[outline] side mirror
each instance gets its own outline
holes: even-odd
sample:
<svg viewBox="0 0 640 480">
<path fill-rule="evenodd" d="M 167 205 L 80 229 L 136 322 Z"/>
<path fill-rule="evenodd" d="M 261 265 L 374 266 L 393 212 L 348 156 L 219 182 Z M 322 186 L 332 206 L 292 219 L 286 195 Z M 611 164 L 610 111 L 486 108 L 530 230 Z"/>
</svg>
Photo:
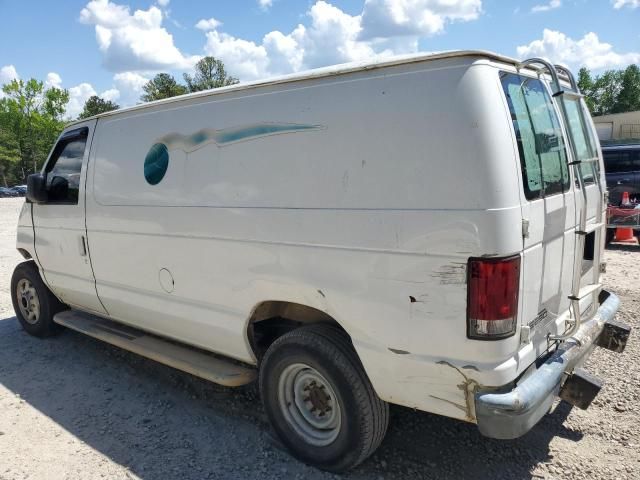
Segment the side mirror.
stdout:
<svg viewBox="0 0 640 480">
<path fill-rule="evenodd" d="M 46 174 L 40 173 L 35 173 L 27 176 L 27 186 L 26 197 L 27 201 L 34 203 L 46 203 L 48 199 L 48 193 L 46 187 Z"/>
</svg>

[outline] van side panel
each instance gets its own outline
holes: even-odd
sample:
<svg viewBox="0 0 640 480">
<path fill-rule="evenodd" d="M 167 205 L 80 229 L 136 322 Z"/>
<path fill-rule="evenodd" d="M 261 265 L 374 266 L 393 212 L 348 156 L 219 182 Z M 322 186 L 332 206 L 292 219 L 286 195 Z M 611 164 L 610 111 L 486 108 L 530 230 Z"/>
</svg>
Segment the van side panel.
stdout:
<svg viewBox="0 0 640 480">
<path fill-rule="evenodd" d="M 496 70 L 483 61 L 462 58 L 407 65 L 224 94 L 100 118 L 90 164 L 87 205 L 88 240 L 100 298 L 114 319 L 255 364 L 246 336 L 248 317 L 256 305 L 269 299 L 296 302 L 326 311 L 348 331 L 378 394 L 385 400 L 471 421 L 464 384 L 503 385 L 534 360 L 533 351 L 518 353 L 517 335 L 501 341 L 483 342 L 466 339 L 466 263 L 469 256 L 514 254 L 522 251 L 522 231 L 517 166 L 509 125 L 500 97 Z M 146 181 L 144 164 L 152 145 L 166 144 L 169 165 L 160 180 L 153 185 Z M 162 280 L 161 269 L 169 270 L 173 281 Z"/>
</svg>

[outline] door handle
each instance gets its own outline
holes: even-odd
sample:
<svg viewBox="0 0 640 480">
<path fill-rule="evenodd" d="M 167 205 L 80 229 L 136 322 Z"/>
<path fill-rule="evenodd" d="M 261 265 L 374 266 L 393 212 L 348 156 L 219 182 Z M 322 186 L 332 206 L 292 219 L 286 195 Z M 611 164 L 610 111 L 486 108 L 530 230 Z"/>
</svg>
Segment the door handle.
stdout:
<svg viewBox="0 0 640 480">
<path fill-rule="evenodd" d="M 80 255 L 82 256 L 86 256 L 87 254 L 87 252 L 86 239 L 84 235 L 81 235 L 79 239 L 79 245 Z"/>
</svg>

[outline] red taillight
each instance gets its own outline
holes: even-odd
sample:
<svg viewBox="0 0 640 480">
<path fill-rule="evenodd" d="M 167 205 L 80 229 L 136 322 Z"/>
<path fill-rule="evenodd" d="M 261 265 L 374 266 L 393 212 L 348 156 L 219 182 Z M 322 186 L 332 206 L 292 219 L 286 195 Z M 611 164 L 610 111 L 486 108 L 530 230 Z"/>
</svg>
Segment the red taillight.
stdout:
<svg viewBox="0 0 640 480">
<path fill-rule="evenodd" d="M 468 261 L 468 302 L 467 309 L 468 337 L 476 339 L 499 339 L 512 336 L 516 330 L 520 269 L 520 255 L 506 258 L 473 258 Z"/>
</svg>

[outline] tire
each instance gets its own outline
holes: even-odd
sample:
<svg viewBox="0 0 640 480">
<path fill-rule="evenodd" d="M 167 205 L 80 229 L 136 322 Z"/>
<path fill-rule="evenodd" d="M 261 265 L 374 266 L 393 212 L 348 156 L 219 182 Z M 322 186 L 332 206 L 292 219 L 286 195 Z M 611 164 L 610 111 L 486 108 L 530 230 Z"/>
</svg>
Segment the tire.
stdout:
<svg viewBox="0 0 640 480">
<path fill-rule="evenodd" d="M 259 387 L 263 403 L 270 422 L 280 440 L 297 459 L 321 469 L 336 472 L 343 472 L 358 465 L 373 453 L 383 440 L 387 428 L 389 412 L 388 405 L 377 396 L 346 333 L 333 326 L 324 324 L 315 324 L 296 329 L 281 336 L 269 347 L 261 363 L 259 375 Z M 319 428 L 313 427 L 308 419 L 310 415 Z"/>
<path fill-rule="evenodd" d="M 24 330 L 31 335 L 42 338 L 54 335 L 60 331 L 62 327 L 53 322 L 53 315 L 68 308 L 58 300 L 43 282 L 34 261 L 28 261 L 19 264 L 15 267 L 11 280 L 11 295 L 15 314 Z"/>
</svg>

